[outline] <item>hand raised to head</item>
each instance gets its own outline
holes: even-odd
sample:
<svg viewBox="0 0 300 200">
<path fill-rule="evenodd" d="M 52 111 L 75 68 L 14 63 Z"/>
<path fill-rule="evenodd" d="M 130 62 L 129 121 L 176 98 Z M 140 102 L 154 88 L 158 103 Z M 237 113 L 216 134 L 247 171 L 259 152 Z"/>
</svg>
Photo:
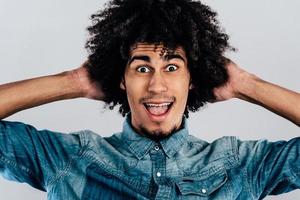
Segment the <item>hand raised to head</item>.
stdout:
<svg viewBox="0 0 300 200">
<path fill-rule="evenodd" d="M 71 71 L 72 76 L 75 80 L 75 82 L 79 84 L 79 87 L 82 93 L 82 97 L 83 97 L 95 100 L 103 100 L 104 98 L 104 94 L 101 88 L 101 87 L 100 83 L 92 80 L 91 79 L 88 72 L 86 65 L 88 64 L 88 61 L 87 61 L 84 63 L 78 68 Z"/>
<path fill-rule="evenodd" d="M 214 88 L 214 94 L 216 98 L 215 102 L 228 100 L 232 98 L 239 98 L 240 90 L 239 88 L 244 87 L 242 86 L 248 82 L 244 81 L 251 76 L 253 76 L 254 75 L 247 72 L 241 68 L 235 63 L 228 59 L 227 60 L 226 65 L 225 67 L 227 71 L 229 77 L 227 82 L 223 85 L 216 88 Z"/>
</svg>

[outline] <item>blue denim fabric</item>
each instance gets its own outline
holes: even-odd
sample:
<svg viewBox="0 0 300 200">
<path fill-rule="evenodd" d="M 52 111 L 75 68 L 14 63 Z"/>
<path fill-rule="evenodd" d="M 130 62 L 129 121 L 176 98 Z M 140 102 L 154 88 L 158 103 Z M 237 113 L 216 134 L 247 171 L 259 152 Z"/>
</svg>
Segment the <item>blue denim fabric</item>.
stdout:
<svg viewBox="0 0 300 200">
<path fill-rule="evenodd" d="M 47 130 L 37 130 L 33 127 L 19 122 L 0 121 L 0 172 L 7 179 L 27 183 L 36 188 L 48 192 L 48 200 L 72 200 L 81 199 L 85 200 L 132 199 L 197 199 L 201 200 L 215 199 L 219 200 L 248 199 L 261 199 L 267 195 L 284 193 L 300 187 L 300 139 L 296 138 L 289 141 L 270 142 L 266 140 L 254 141 L 241 141 L 234 137 L 224 137 L 209 143 L 189 135 L 185 120 L 183 128 L 170 137 L 157 143 L 134 132 L 130 125 L 129 118 L 124 121 L 123 131 L 115 134 L 110 137 L 102 137 L 88 130 L 67 134 L 60 133 Z"/>
</svg>

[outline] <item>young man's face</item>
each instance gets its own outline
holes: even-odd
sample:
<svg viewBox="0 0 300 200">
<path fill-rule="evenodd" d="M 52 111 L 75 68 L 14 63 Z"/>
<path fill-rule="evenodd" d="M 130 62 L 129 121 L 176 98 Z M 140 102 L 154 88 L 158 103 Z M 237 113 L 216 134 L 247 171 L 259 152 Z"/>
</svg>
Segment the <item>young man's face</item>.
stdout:
<svg viewBox="0 0 300 200">
<path fill-rule="evenodd" d="M 180 127 L 182 121 L 182 117 L 185 110 L 190 84 L 190 75 L 187 66 L 187 60 L 184 49 L 178 47 L 173 53 L 169 54 L 163 51 L 163 45 L 157 46 L 150 44 L 140 43 L 132 49 L 128 63 L 126 67 L 124 80 L 121 84 L 121 88 L 126 90 L 129 105 L 131 112 L 131 121 L 133 126 L 139 133 L 146 134 L 150 134 L 156 137 L 164 137 Z"/>
</svg>

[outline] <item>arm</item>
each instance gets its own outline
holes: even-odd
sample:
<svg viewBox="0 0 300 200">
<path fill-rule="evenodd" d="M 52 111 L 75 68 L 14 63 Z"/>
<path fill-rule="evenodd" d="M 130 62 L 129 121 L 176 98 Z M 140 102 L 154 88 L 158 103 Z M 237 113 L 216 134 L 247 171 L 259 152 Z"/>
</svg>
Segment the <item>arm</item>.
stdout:
<svg viewBox="0 0 300 200">
<path fill-rule="evenodd" d="M 245 172 L 244 180 L 242 181 L 247 185 L 247 191 L 251 192 L 254 199 L 263 199 L 268 195 L 279 195 L 300 188 L 299 160 L 300 146 L 300 138 L 294 138 L 288 141 L 281 141 L 271 142 L 267 140 L 251 141 L 245 141 L 237 140 L 240 161 L 241 165 L 238 169 L 237 173 Z"/>
<path fill-rule="evenodd" d="M 78 134 L 63 134 L 47 130 L 38 130 L 29 125 L 17 122 L 10 122 L 1 120 L 2 119 L 19 111 L 36 106 L 60 100 L 82 97 L 93 99 L 102 100 L 103 96 L 102 90 L 98 84 L 90 80 L 89 76 L 84 64 L 82 66 L 74 70 L 63 72 L 58 74 L 41 77 L 0 85 L 0 173 L 1 175 L 10 180 L 14 180 L 20 182 L 25 182 L 36 188 L 46 191 L 48 184 L 59 171 L 65 168 L 67 164 L 79 152 L 80 144 Z"/>
<path fill-rule="evenodd" d="M 103 99 L 103 95 L 101 91 L 100 86 L 90 81 L 87 71 L 84 66 L 84 65 L 74 70 L 63 72 L 58 74 L 35 78 L 11 83 L 0 85 L 0 119 L 7 117 L 19 111 L 44 104 L 60 100 L 82 97 L 99 100 Z"/>
<path fill-rule="evenodd" d="M 300 94 L 263 80 L 254 75 L 247 72 L 238 67 L 235 63 L 229 61 L 226 67 L 229 75 L 229 80 L 225 85 L 218 88 L 215 88 L 214 92 L 218 102 L 219 101 L 226 100 L 232 98 L 238 98 L 253 103 L 260 105 L 273 112 L 289 120 L 294 123 L 298 126 L 300 126 Z"/>
<path fill-rule="evenodd" d="M 100 87 L 89 79 L 87 71 L 84 65 L 76 69 L 57 74 L 1 85 L 0 86 L 0 174 L 10 180 L 14 180 L 20 182 L 25 182 L 36 188 L 46 191 L 48 184 L 59 171 L 65 168 L 69 161 L 75 157 L 81 148 L 80 138 L 77 133 L 71 134 L 64 134 L 47 130 L 38 130 L 31 125 L 15 122 L 3 121 L 1 119 L 21 110 L 48 103 L 55 101 L 80 97 L 84 97 L 88 98 L 101 100 L 103 97 Z"/>
</svg>

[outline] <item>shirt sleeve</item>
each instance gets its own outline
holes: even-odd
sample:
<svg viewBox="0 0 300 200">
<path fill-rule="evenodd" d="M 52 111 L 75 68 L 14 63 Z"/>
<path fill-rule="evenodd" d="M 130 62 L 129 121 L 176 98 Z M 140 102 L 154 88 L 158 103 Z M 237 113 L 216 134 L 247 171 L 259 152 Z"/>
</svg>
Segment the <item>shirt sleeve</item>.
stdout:
<svg viewBox="0 0 300 200">
<path fill-rule="evenodd" d="M 58 172 L 66 167 L 69 161 L 73 159 L 79 151 L 80 144 L 78 134 L 67 134 L 59 133 L 47 130 L 38 130 L 32 126 L 19 122 L 11 122 L 0 120 L 0 174 L 6 179 L 20 182 L 24 182 L 40 190 L 47 191 L 47 184 L 53 180 Z"/>
<path fill-rule="evenodd" d="M 295 138 L 288 141 L 284 141 L 270 142 L 266 140 L 239 142 L 239 149 L 241 164 L 245 166 L 247 177 L 246 177 L 250 186 L 250 189 L 255 199 L 261 199 L 268 195 L 276 195 L 288 192 L 300 188 L 300 138 Z"/>
</svg>

